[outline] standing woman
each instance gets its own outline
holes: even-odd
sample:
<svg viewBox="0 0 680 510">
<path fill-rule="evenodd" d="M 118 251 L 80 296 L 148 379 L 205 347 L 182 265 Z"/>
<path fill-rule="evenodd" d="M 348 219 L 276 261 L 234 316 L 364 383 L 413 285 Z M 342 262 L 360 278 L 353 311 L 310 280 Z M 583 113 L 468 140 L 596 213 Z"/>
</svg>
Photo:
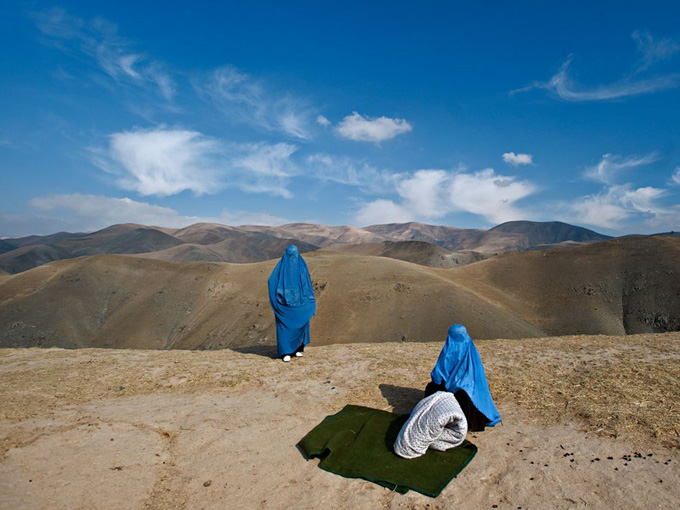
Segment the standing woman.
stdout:
<svg viewBox="0 0 680 510">
<path fill-rule="evenodd" d="M 309 322 L 316 310 L 316 302 L 309 272 L 306 263 L 299 254 L 296 246 L 290 244 L 268 279 L 269 300 L 275 315 L 276 323 L 278 356 L 282 358 L 284 362 L 289 362 L 292 356 L 301 357 L 305 346 L 310 342 L 309 335 Z"/>
<path fill-rule="evenodd" d="M 481 358 L 471 338 L 463 325 L 453 325 L 449 328 L 447 339 L 431 374 L 431 381 L 424 390 L 426 397 L 438 391 L 445 391 L 453 393 L 467 419 L 469 431 L 483 431 L 485 427 L 492 427 L 502 421 L 491 396 Z"/>
</svg>

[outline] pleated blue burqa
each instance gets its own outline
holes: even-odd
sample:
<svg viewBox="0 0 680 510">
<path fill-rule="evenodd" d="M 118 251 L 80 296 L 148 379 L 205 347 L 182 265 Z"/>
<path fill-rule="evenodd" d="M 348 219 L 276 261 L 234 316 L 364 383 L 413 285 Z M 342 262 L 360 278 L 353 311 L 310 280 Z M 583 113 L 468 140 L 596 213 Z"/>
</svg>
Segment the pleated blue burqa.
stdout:
<svg viewBox="0 0 680 510">
<path fill-rule="evenodd" d="M 308 268 L 296 246 L 290 244 L 268 279 L 269 300 L 276 318 L 277 344 L 278 355 L 281 356 L 293 354 L 302 344 L 306 345 L 310 342 L 309 327 L 309 322 L 316 310 L 316 301 Z"/>
<path fill-rule="evenodd" d="M 492 427 L 501 421 L 500 415 L 492 399 L 480 356 L 464 326 L 460 325 L 452 325 L 448 331 L 448 337 L 431 374 L 432 381 L 436 384 L 443 385 L 448 392 L 455 393 L 460 390 L 464 390 L 474 405 L 484 416 L 488 421 L 485 426 Z"/>
</svg>

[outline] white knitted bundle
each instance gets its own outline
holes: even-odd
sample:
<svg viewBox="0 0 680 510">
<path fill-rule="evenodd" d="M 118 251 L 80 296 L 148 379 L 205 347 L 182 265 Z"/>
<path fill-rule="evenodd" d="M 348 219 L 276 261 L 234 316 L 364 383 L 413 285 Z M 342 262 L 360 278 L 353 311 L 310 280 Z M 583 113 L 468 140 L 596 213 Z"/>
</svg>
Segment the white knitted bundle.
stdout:
<svg viewBox="0 0 680 510">
<path fill-rule="evenodd" d="M 461 444 L 467 434 L 468 424 L 459 404 L 452 393 L 440 391 L 420 401 L 413 410 L 409 418 L 403 426 L 394 444 L 394 450 L 397 455 L 409 459 L 421 456 L 430 448 L 441 451 L 447 450 Z"/>
</svg>

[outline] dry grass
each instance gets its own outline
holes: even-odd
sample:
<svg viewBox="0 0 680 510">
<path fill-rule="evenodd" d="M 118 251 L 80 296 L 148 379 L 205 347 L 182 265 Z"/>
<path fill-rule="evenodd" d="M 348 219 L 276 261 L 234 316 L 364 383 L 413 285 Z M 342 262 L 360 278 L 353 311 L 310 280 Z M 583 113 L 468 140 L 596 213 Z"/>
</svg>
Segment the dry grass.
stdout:
<svg viewBox="0 0 680 510">
<path fill-rule="evenodd" d="M 403 343 L 338 345 L 310 348 L 309 362 L 288 365 L 256 354 L 244 354 L 232 351 L 157 351 L 0 349 L 0 420 L 11 421 L 46 417 L 60 408 L 96 400 L 157 393 L 196 394 L 222 392 L 227 396 L 266 382 L 269 386 L 308 384 L 329 381 L 340 390 L 336 398 L 327 402 L 329 413 L 347 402 L 405 412 L 419 400 L 442 343 Z M 640 335 L 625 337 L 580 336 L 542 339 L 477 341 L 477 345 L 484 361 L 493 396 L 500 409 L 514 406 L 525 411 L 528 420 L 546 424 L 573 422 L 585 430 L 611 436 L 621 435 L 671 447 L 679 448 L 680 398 L 680 332 L 658 335 Z"/>
<path fill-rule="evenodd" d="M 493 342 L 483 342 L 483 353 L 492 360 L 491 388 L 495 399 L 500 402 L 512 402 L 527 410 L 536 421 L 554 423 L 575 420 L 583 425 L 586 430 L 616 437 L 623 434 L 640 438 L 653 438 L 670 447 L 680 447 L 680 405 L 680 334 L 673 333 L 661 335 L 641 335 L 622 338 L 612 337 L 577 337 L 542 339 L 535 342 L 542 345 L 536 350 L 533 342 L 521 341 L 516 343 L 513 349 L 500 350 Z"/>
</svg>

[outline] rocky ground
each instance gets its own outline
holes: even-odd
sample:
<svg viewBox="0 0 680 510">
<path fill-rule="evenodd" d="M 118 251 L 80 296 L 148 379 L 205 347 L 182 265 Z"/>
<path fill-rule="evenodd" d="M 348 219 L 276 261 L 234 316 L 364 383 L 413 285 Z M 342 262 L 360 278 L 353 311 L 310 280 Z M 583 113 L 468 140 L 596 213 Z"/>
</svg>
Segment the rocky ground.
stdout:
<svg viewBox="0 0 680 510">
<path fill-rule="evenodd" d="M 365 481 L 346 479 L 319 469 L 316 460 L 306 461 L 294 445 L 327 415 L 350 403 L 406 413 L 419 399 L 442 343 L 400 343 L 309 346 L 304 357 L 287 364 L 272 358 L 272 348 L 211 351 L 181 351 L 21 349 L 0 349 L 0 508 L 135 508 L 432 508 L 524 508 L 674 508 L 680 498 L 678 439 L 680 380 L 680 333 L 618 337 L 567 337 L 542 339 L 477 341 L 504 425 L 468 436 L 480 449 L 473 461 L 435 500 L 411 491 L 404 496 Z"/>
</svg>

